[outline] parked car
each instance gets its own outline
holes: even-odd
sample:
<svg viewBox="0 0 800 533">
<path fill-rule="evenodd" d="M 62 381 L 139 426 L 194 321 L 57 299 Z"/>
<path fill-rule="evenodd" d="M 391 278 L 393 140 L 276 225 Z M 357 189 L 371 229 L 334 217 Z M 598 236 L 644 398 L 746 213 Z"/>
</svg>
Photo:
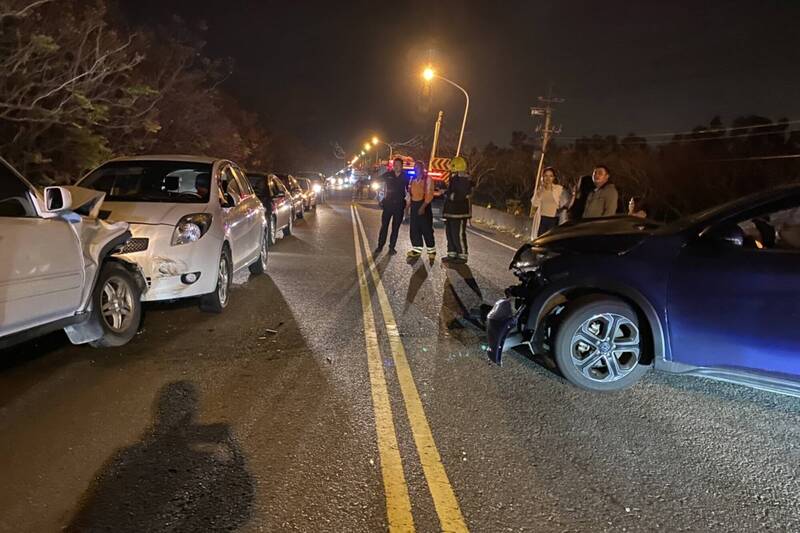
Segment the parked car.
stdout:
<svg viewBox="0 0 800 533">
<path fill-rule="evenodd" d="M 282 232 L 283 236 L 290 236 L 293 230 L 294 209 L 289 191 L 275 175 L 263 173 L 251 172 L 247 176 L 257 196 L 265 207 L 268 219 L 270 244 L 275 244 L 278 232 Z"/>
<path fill-rule="evenodd" d="M 236 164 L 228 160 L 199 157 L 163 155 L 115 159 L 103 164 L 83 178 L 79 185 L 106 192 L 105 215 L 111 219 L 128 221 L 133 238 L 123 255 L 142 266 L 149 288 L 143 300 L 168 300 L 201 295 L 201 309 L 212 312 L 220 312 L 228 305 L 233 275 L 247 266 L 254 275 L 265 272 L 268 260 L 269 238 L 265 209 L 258 199 L 244 174 Z"/>
<path fill-rule="evenodd" d="M 326 178 L 322 173 L 310 171 L 296 172 L 294 175 L 297 179 L 305 178 L 311 181 L 312 188 L 316 195 L 317 202 L 325 202 L 326 198 L 327 189 L 329 185 L 329 178 Z"/>
<path fill-rule="evenodd" d="M 577 386 L 596 391 L 617 390 L 634 384 L 650 369 L 713 378 L 786 394 L 800 396 L 800 184 L 757 194 L 665 225 L 633 217 L 617 217 L 561 226 L 517 250 L 510 267 L 522 283 L 506 290 L 508 298 L 497 301 L 487 319 L 490 358 L 500 364 L 502 351 L 521 345 L 537 353 L 551 353 L 564 377 Z"/>
<path fill-rule="evenodd" d="M 104 194 L 76 187 L 47 187 L 40 193 L 0 157 L 0 245 L 3 251 L 0 261 L 0 347 L 6 347 L 39 335 L 63 328 L 72 343 L 78 344 L 87 343 L 98 347 L 123 345 L 137 333 L 141 316 L 141 294 L 147 288 L 139 267 L 118 254 L 128 246 L 131 235 L 126 222 L 108 223 L 98 218 Z"/>
<path fill-rule="evenodd" d="M 280 174 L 276 173 L 275 176 L 279 178 L 288 191 L 291 198 L 295 216 L 298 220 L 304 218 L 305 204 L 305 199 L 302 188 L 294 176 L 287 174 Z"/>
<path fill-rule="evenodd" d="M 316 209 L 317 205 L 317 198 L 318 190 L 314 186 L 313 182 L 306 178 L 297 178 L 297 182 L 301 185 L 302 193 L 304 200 L 304 209 L 307 211 Z"/>
</svg>

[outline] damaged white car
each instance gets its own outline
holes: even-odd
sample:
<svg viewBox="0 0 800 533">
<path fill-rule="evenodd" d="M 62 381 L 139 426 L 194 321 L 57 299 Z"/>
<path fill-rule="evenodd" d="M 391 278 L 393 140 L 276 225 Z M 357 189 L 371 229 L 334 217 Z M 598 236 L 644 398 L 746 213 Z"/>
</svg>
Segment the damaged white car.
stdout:
<svg viewBox="0 0 800 533">
<path fill-rule="evenodd" d="M 145 287 L 145 282 L 138 266 L 114 254 L 122 249 L 130 237 L 127 222 L 108 223 L 98 219 L 104 194 L 76 187 L 47 187 L 40 193 L 0 157 L 0 245 L 3 251 L 0 255 L 0 349 L 48 332 L 63 329 L 74 344 L 90 343 L 95 346 L 119 346 L 129 341 L 137 332 L 141 317 L 141 294 Z"/>
<path fill-rule="evenodd" d="M 133 236 L 120 255 L 141 265 L 148 288 L 142 299 L 149 301 L 201 296 L 201 309 L 220 313 L 228 303 L 234 273 L 247 266 L 254 275 L 264 273 L 267 267 L 269 230 L 264 208 L 241 169 L 229 160 L 187 156 L 143 156 L 117 159 L 105 163 L 79 181 L 80 186 L 106 192 L 101 217 L 128 222 Z"/>
</svg>

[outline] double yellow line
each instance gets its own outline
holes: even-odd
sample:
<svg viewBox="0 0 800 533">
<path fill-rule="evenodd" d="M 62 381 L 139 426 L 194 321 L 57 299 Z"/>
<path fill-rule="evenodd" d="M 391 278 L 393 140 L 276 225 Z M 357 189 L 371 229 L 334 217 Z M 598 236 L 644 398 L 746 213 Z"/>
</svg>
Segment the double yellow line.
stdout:
<svg viewBox="0 0 800 533">
<path fill-rule="evenodd" d="M 421 464 L 439 519 L 442 531 L 468 531 L 456 497 L 441 460 L 410 368 L 391 306 L 378 271 L 373 260 L 364 227 L 356 206 L 351 206 L 356 261 L 362 306 L 371 390 L 376 423 L 377 439 L 387 507 L 389 531 L 414 531 L 414 524 L 407 484 L 403 468 L 380 349 L 365 264 L 371 276 L 380 307 L 404 405 Z"/>
</svg>

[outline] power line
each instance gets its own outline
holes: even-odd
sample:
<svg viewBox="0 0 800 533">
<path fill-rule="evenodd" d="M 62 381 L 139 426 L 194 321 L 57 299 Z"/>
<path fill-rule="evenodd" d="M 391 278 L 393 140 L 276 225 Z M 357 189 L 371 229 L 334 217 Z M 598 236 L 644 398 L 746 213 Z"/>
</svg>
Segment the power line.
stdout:
<svg viewBox="0 0 800 533">
<path fill-rule="evenodd" d="M 709 161 L 714 162 L 732 162 L 752 160 L 764 160 L 787 159 L 791 159 L 800 158 L 800 154 L 785 154 L 787 155 L 763 156 L 759 156 L 740 158 L 718 159 L 707 160 Z"/>
<path fill-rule="evenodd" d="M 788 132 L 759 132 L 744 134 L 715 137 L 684 139 L 675 139 L 653 140 L 651 141 L 645 140 L 645 143 L 649 145 L 668 144 L 679 144 L 696 142 L 719 141 L 723 141 L 731 139 L 753 137 L 768 135 L 783 135 L 787 133 L 792 133 L 799 132 L 800 130 L 791 130 Z M 579 137 L 575 138 L 565 137 L 562 139 L 575 140 L 586 140 L 591 141 L 594 137 Z M 708 132 L 697 132 L 694 134 L 706 133 Z"/>
<path fill-rule="evenodd" d="M 635 137 L 661 137 L 683 135 L 694 135 L 708 133 L 728 132 L 733 131 L 770 127 L 777 127 L 787 125 L 800 124 L 800 119 L 795 119 L 788 121 L 757 125 L 722 128 L 706 129 L 678 132 L 666 132 L 652 133 L 634 134 Z M 596 136 L 604 137 L 613 136 L 620 136 L 616 134 L 592 134 L 594 135 L 572 136 L 561 137 L 562 139 L 569 140 L 574 140 L 586 138 L 590 138 Z M 770 132 L 774 134 L 779 132 Z"/>
</svg>

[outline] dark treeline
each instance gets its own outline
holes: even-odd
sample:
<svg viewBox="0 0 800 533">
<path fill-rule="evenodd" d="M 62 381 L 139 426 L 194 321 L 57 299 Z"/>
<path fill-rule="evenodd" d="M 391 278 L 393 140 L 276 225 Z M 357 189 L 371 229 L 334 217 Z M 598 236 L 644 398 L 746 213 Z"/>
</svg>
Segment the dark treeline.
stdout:
<svg viewBox="0 0 800 533">
<path fill-rule="evenodd" d="M 212 59 L 203 54 L 205 27 L 191 27 L 177 18 L 159 27 L 130 28 L 105 0 L 0 0 L 0 153 L 27 176 L 40 183 L 73 181 L 87 170 L 112 156 L 145 153 L 185 153 L 227 157 L 251 168 L 287 168 L 311 160 L 309 151 L 294 137 L 266 129 L 257 116 L 244 109 L 220 88 L 233 66 L 230 61 Z"/>
<path fill-rule="evenodd" d="M 620 190 L 622 205 L 632 196 L 643 196 L 650 216 L 660 219 L 672 219 L 753 192 L 800 179 L 800 158 L 771 158 L 775 156 L 800 154 L 800 130 L 786 119 L 775 121 L 759 116 L 744 116 L 735 119 L 726 127 L 718 116 L 688 133 L 676 135 L 618 136 L 596 136 L 577 139 L 570 142 L 555 140 L 549 148 L 545 163 L 558 169 L 562 184 L 572 186 L 582 175 L 591 174 L 594 164 L 605 164 L 611 168 L 614 181 Z M 539 146 L 536 140 L 520 132 L 513 132 L 510 146 L 502 147 L 491 144 L 470 153 L 472 172 L 478 183 L 475 201 L 525 213 L 531 196 Z"/>
</svg>

